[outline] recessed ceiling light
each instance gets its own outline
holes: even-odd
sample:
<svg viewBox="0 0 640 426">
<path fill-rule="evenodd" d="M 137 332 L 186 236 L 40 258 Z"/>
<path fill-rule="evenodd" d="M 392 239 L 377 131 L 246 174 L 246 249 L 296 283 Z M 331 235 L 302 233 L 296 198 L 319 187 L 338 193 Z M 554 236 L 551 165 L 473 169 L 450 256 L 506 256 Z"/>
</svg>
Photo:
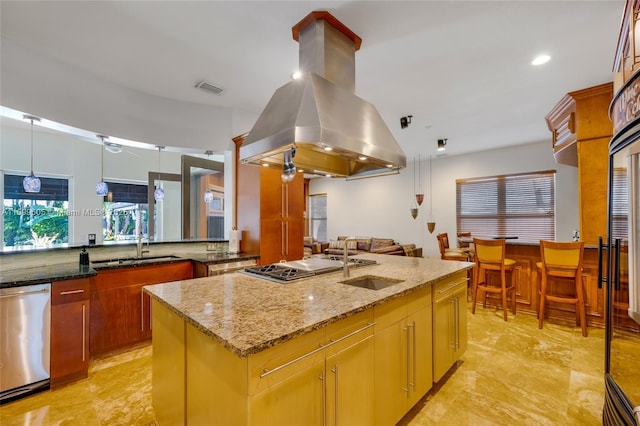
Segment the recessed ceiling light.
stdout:
<svg viewBox="0 0 640 426">
<path fill-rule="evenodd" d="M 267 163 L 263 163 L 262 166 L 265 167 L 269 167 L 269 164 Z"/>
<path fill-rule="evenodd" d="M 358 156 L 359 160 L 363 161 L 367 160 L 367 157 L 363 155 L 359 156 L 359 158 Z"/>
<path fill-rule="evenodd" d="M 334 149 L 330 146 L 325 146 L 324 149 L 326 151 L 331 151 Z"/>
<path fill-rule="evenodd" d="M 302 72 L 299 70 L 297 70 L 291 74 L 291 78 L 294 80 L 300 79 L 302 76 Z"/>
<path fill-rule="evenodd" d="M 531 64 L 535 66 L 538 66 L 546 63 L 552 58 L 548 55 L 539 55 L 532 60 Z"/>
</svg>

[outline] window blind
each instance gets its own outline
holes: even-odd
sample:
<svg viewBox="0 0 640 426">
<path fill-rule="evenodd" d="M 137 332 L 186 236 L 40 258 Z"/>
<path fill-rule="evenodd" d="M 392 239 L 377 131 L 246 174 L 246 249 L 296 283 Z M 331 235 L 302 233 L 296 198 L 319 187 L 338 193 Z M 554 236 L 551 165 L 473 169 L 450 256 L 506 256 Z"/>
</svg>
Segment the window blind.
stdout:
<svg viewBox="0 0 640 426">
<path fill-rule="evenodd" d="M 555 240 L 555 170 L 522 174 L 506 175 L 456 180 L 456 215 L 458 232 L 469 232 L 473 235 L 491 237 L 516 236 L 520 242 L 539 242 L 540 239 Z"/>
<path fill-rule="evenodd" d="M 309 196 L 309 217 L 311 234 L 316 241 L 328 241 L 327 234 L 327 197 L 325 193 L 320 195 L 313 195 Z"/>
<path fill-rule="evenodd" d="M 611 228 L 612 238 L 621 238 L 625 239 L 629 238 L 628 227 L 629 197 L 628 181 L 626 168 L 615 168 L 613 171 L 613 183 L 611 191 L 612 202 L 611 211 Z"/>
</svg>

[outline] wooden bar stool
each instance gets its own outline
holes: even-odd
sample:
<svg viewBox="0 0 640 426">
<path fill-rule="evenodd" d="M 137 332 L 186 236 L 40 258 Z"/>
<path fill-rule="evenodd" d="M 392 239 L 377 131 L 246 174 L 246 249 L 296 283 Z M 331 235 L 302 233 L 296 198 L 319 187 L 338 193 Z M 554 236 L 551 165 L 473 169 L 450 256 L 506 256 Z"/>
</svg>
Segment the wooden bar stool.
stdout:
<svg viewBox="0 0 640 426">
<path fill-rule="evenodd" d="M 512 311 L 515 316 L 516 312 L 516 283 L 519 278 L 520 268 L 514 260 L 505 258 L 506 246 L 505 239 L 489 240 L 474 238 L 474 258 L 476 263 L 472 307 L 472 313 L 475 314 L 478 290 L 483 292 L 483 307 L 486 308 L 486 301 L 487 293 L 497 293 L 501 294 L 503 314 L 505 322 L 507 320 L 507 295 L 511 292 Z M 487 272 L 498 273 L 500 278 L 500 285 L 491 285 L 488 279 Z M 511 277 L 510 282 L 507 284 L 506 273 L 510 271 Z"/>
<path fill-rule="evenodd" d="M 539 321 L 539 328 L 543 329 L 546 302 L 566 303 L 575 305 L 576 317 L 576 323 L 581 325 L 583 337 L 587 335 L 586 313 L 582 281 L 582 263 L 584 248 L 584 242 L 560 242 L 540 240 L 541 258 L 541 279 Z M 550 292 L 549 279 L 561 281 L 572 281 L 573 290 L 572 294 L 562 294 L 558 291 Z"/>
</svg>

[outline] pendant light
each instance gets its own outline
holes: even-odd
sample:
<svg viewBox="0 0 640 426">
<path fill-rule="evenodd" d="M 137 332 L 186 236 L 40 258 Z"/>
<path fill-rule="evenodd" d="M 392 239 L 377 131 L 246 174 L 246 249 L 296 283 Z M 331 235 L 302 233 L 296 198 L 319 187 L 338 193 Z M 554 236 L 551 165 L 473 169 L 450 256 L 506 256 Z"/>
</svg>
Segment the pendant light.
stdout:
<svg viewBox="0 0 640 426">
<path fill-rule="evenodd" d="M 212 190 L 208 189 L 204 192 L 204 201 L 205 203 L 209 203 L 213 201 L 214 197 L 214 193 Z M 205 151 L 205 153 L 209 159 L 212 153 L 211 149 L 210 150 Z"/>
<path fill-rule="evenodd" d="M 436 225 L 432 210 L 433 205 L 432 198 L 432 169 L 431 154 L 429 157 L 429 180 L 430 194 L 429 192 L 430 198 L 429 202 L 430 204 L 430 212 L 429 216 L 427 220 L 427 227 L 430 233 L 433 233 Z"/>
<path fill-rule="evenodd" d="M 103 174 L 104 166 L 104 161 L 103 157 L 105 146 L 105 139 L 108 137 L 101 135 L 96 135 L 102 141 L 101 146 L 101 179 L 96 185 L 96 195 L 101 196 L 107 196 L 109 192 L 107 183 L 104 182 L 104 172 Z"/>
<path fill-rule="evenodd" d="M 31 160 L 30 167 L 30 175 L 23 178 L 23 188 L 25 192 L 30 193 L 39 193 L 41 188 L 41 182 L 39 178 L 34 175 L 33 168 L 33 131 L 34 121 L 40 121 L 40 119 L 34 116 L 28 115 L 24 115 L 23 118 L 31 122 L 31 150 L 30 156 Z"/>
<path fill-rule="evenodd" d="M 418 206 L 421 206 L 423 202 L 424 198 L 424 192 L 422 188 L 421 181 L 421 161 L 420 156 L 419 154 L 418 165 L 418 189 L 416 193 L 414 187 L 415 196 Z M 414 166 L 415 168 L 415 163 Z M 414 173 L 415 175 L 415 170 Z"/>
<path fill-rule="evenodd" d="M 154 199 L 157 201 L 164 200 L 165 194 L 164 190 L 159 186 L 155 188 L 154 193 Z M 160 154 L 161 150 L 165 147 L 161 146 L 157 146 L 158 152 L 158 171 L 160 171 Z"/>
<path fill-rule="evenodd" d="M 413 199 L 412 204 L 410 210 L 411 216 L 415 219 L 417 218 L 418 214 L 418 205 L 416 204 L 417 194 Z M 413 161 L 414 165 L 413 170 L 413 174 L 414 172 L 413 178 L 414 194 L 416 193 L 415 190 L 416 187 L 415 182 L 415 171 L 416 167 L 415 158 L 414 156 Z"/>
</svg>

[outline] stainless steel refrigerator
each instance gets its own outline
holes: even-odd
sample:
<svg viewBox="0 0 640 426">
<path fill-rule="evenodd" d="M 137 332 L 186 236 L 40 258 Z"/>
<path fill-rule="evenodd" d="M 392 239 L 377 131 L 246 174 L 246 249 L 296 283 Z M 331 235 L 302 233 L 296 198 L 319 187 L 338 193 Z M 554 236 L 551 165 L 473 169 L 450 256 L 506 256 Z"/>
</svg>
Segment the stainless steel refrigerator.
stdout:
<svg viewBox="0 0 640 426">
<path fill-rule="evenodd" d="M 640 74 L 636 73 L 615 95 L 610 108 L 610 115 L 614 123 L 614 135 L 609 145 L 608 235 L 605 241 L 601 239 L 600 246 L 601 281 L 607 288 L 607 309 L 605 359 L 605 399 L 602 422 L 606 425 L 640 425 L 640 419 Z"/>
</svg>

